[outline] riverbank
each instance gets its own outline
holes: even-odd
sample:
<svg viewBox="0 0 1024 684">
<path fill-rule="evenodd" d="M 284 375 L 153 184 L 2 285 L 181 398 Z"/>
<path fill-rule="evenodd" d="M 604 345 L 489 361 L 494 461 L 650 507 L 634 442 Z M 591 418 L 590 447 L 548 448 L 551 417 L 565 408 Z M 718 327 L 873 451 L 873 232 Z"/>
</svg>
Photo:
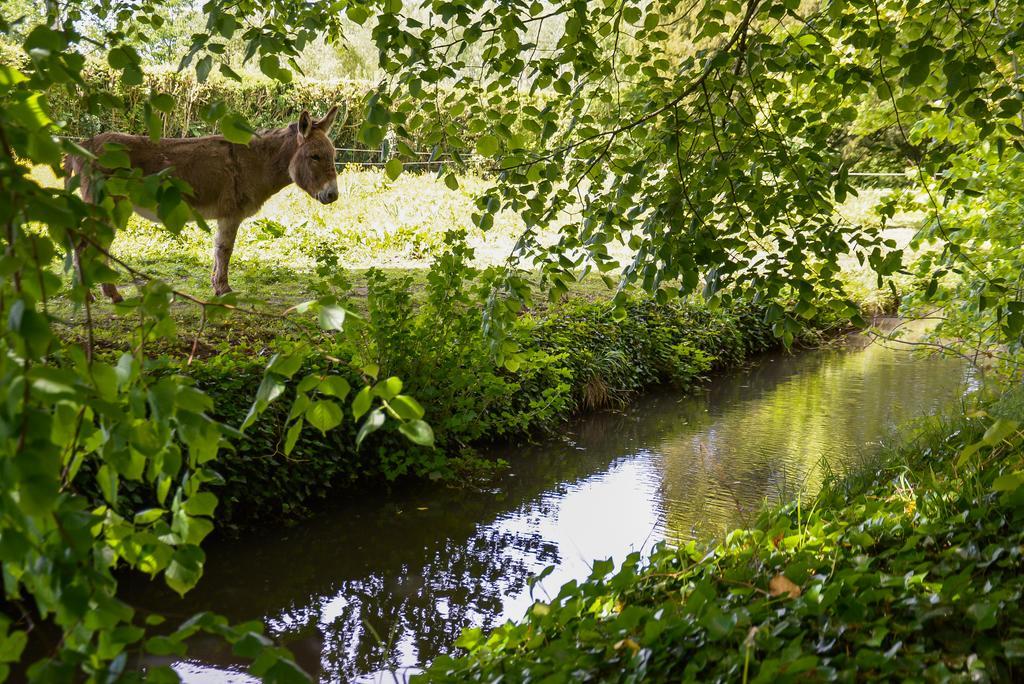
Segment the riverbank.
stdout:
<svg viewBox="0 0 1024 684">
<path fill-rule="evenodd" d="M 986 407 L 952 418 L 927 418 L 905 429 L 900 440 L 831 482 L 812 500 L 768 508 L 751 527 L 734 531 L 713 547 L 697 542 L 657 549 L 648 560 L 633 554 L 620 568 L 598 561 L 587 581 L 566 584 L 551 601 L 535 603 L 521 622 L 500 627 L 487 635 L 471 629 L 458 641 L 462 657 L 440 656 L 418 681 L 523 681 L 583 679 L 598 681 L 762 681 L 896 679 L 1017 681 L 1024 671 L 1024 618 L 1018 610 L 1024 589 L 1024 432 L 1024 393 L 1017 391 Z"/>
</svg>

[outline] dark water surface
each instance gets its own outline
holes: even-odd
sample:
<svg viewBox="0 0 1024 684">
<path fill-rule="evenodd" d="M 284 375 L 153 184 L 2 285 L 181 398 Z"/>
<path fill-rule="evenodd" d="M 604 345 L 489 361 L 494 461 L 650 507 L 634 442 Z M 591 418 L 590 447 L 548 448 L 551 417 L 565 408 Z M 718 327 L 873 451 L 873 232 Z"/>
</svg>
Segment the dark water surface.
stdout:
<svg viewBox="0 0 1024 684">
<path fill-rule="evenodd" d="M 654 542 L 707 536 L 748 521 L 764 501 L 813 491 L 821 484 L 823 460 L 835 469 L 868 450 L 898 422 L 949 407 L 976 386 L 971 372 L 959 361 L 918 356 L 853 339 L 846 348 L 765 357 L 748 370 L 722 375 L 689 398 L 665 391 L 645 397 L 624 411 L 599 413 L 570 424 L 561 437 L 533 447 L 498 453 L 512 463 L 512 471 L 489 492 L 465 492 L 425 483 L 419 491 L 358 499 L 349 494 L 330 511 L 293 529 L 256 533 L 243 540 L 209 547 L 205 578 L 183 601 L 160 589 L 136 587 L 136 604 L 184 618 L 197 610 L 215 610 L 234 621 L 262 619 L 269 632 L 291 648 L 304 668 L 324 681 L 392 681 L 448 649 L 465 626 L 491 627 L 522 615 L 531 602 L 526 579 L 551 564 L 558 567 L 534 592 L 553 594 L 562 582 L 588 575 L 590 561 L 649 549 Z M 187 682 L 251 682 L 228 651 L 202 642 L 193 646 L 194 659 L 174 665 Z"/>
</svg>

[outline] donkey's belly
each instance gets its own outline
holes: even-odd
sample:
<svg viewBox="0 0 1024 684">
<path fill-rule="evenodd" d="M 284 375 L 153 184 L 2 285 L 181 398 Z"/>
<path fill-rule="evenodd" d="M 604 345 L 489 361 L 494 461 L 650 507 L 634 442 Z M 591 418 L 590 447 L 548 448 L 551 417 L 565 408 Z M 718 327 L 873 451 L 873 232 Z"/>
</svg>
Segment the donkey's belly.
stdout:
<svg viewBox="0 0 1024 684">
<path fill-rule="evenodd" d="M 153 222 L 159 223 L 160 221 L 156 213 L 149 209 L 133 205 L 134 211 L 141 216 L 146 219 Z"/>
<path fill-rule="evenodd" d="M 214 207 L 192 207 L 193 212 L 197 213 L 205 220 L 214 220 L 220 218 L 219 213 Z M 157 214 L 152 210 L 148 208 L 133 205 L 134 211 L 139 215 L 148 220 L 159 224 L 161 221 Z"/>
</svg>

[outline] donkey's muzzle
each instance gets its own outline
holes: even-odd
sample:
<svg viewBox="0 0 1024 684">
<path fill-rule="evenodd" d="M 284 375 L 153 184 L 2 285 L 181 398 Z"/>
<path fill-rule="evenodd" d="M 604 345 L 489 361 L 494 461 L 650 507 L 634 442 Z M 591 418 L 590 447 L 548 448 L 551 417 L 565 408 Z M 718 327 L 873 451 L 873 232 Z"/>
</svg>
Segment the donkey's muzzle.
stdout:
<svg viewBox="0 0 1024 684">
<path fill-rule="evenodd" d="M 328 204 L 332 203 L 338 199 L 339 194 L 337 188 L 333 188 L 324 190 L 317 194 L 317 199 L 323 204 Z"/>
</svg>

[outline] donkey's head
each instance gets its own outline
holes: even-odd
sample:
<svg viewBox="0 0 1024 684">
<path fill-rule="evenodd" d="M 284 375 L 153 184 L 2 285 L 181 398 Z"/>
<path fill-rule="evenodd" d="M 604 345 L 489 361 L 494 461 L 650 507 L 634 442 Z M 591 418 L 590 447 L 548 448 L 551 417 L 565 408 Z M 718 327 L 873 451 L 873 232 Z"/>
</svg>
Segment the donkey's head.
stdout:
<svg viewBox="0 0 1024 684">
<path fill-rule="evenodd" d="M 339 108 L 335 106 L 321 120 L 314 120 L 306 110 L 302 112 L 297 123 L 298 146 L 289 163 L 289 175 L 294 182 L 311 196 L 324 204 L 334 202 L 338 197 L 337 174 L 335 167 L 335 148 L 328 135 Z"/>
</svg>

